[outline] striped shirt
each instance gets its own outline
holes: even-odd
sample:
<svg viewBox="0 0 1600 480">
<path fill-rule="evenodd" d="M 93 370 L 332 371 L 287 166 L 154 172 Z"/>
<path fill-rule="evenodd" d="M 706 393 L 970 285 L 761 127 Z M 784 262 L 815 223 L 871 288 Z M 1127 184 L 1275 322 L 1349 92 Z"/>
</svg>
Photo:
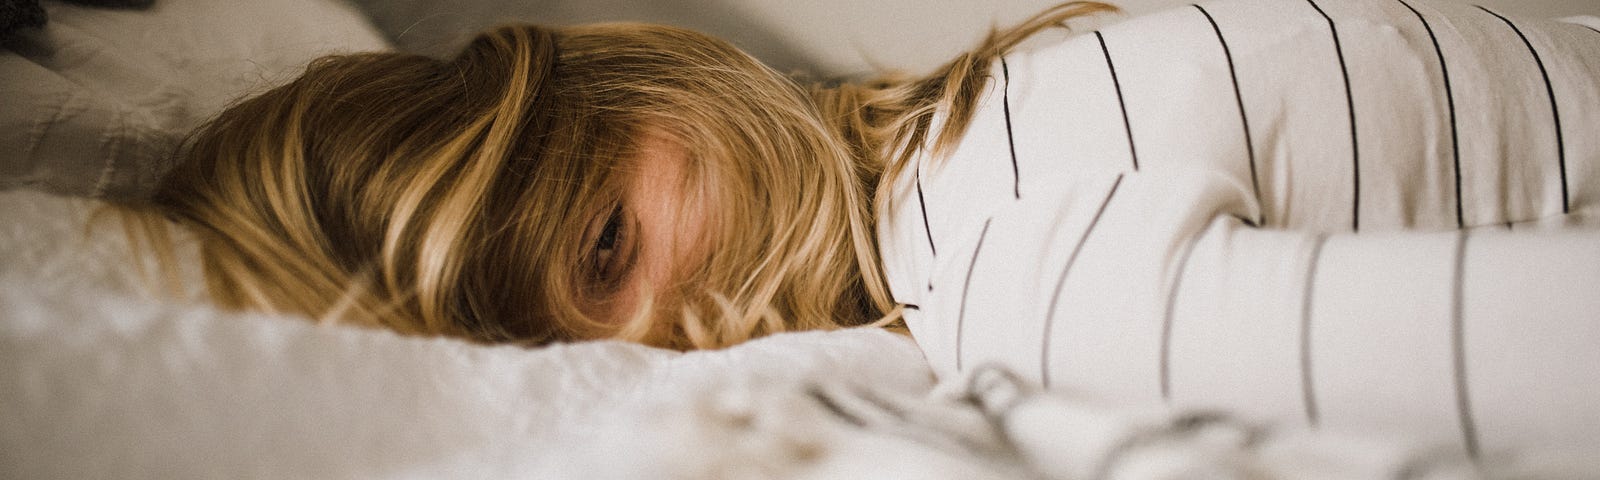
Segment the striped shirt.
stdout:
<svg viewBox="0 0 1600 480">
<path fill-rule="evenodd" d="M 1260 418 L 1325 428 L 1386 431 L 1457 445 L 1468 453 L 1555 442 L 1600 445 L 1600 256 L 1600 64 L 1600 29 L 1580 24 L 1510 18 L 1487 8 L 1426 0 L 1223 0 L 1136 18 L 1047 47 L 1000 58 L 964 141 L 941 159 L 922 154 L 897 182 L 878 226 L 883 259 L 896 300 L 908 305 L 907 322 L 934 369 L 946 376 L 987 363 L 1002 364 L 1042 384 L 1113 402 L 1225 408 Z"/>
</svg>

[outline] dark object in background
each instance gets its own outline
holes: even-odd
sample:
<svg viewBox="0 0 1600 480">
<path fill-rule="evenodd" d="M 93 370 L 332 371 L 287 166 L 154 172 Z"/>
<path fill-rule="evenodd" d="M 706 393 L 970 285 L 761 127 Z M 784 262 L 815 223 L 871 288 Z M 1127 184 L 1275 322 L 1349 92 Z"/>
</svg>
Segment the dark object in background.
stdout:
<svg viewBox="0 0 1600 480">
<path fill-rule="evenodd" d="M 38 0 L 0 0 L 0 38 L 8 36 L 14 31 L 21 28 L 35 28 L 42 27 L 46 24 L 47 16 L 43 8 L 39 5 Z M 71 3 L 86 6 L 129 9 L 136 8 L 148 8 L 155 0 L 65 0 Z"/>
<path fill-rule="evenodd" d="M 146 8 L 153 4 L 154 0 L 64 0 L 66 2 L 85 6 L 100 7 L 106 8 L 139 9 Z"/>
<path fill-rule="evenodd" d="M 45 11 L 38 5 L 37 0 L 0 0 L 0 37 L 8 36 L 14 30 L 27 27 L 42 27 L 46 21 Z"/>
</svg>

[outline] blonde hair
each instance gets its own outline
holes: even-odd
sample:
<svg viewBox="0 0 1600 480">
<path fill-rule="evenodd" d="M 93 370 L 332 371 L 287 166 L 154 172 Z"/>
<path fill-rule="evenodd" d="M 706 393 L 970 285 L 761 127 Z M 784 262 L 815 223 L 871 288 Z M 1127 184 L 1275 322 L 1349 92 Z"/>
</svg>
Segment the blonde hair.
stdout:
<svg viewBox="0 0 1600 480">
<path fill-rule="evenodd" d="M 988 84 L 992 63 L 1029 38 L 1049 28 L 1069 29 L 1068 20 L 1097 14 L 1120 12 L 1117 7 L 1100 2 L 1072 1 L 1051 7 L 1008 29 L 992 29 L 976 46 L 925 76 L 910 79 L 898 74 L 890 74 L 858 84 L 844 84 L 830 88 L 812 86 L 813 97 L 822 111 L 863 164 L 876 163 L 884 166 L 883 178 L 893 178 L 909 165 L 912 157 L 925 150 L 934 160 L 959 142 L 971 122 L 978 99 Z M 880 207 L 889 197 L 890 182 L 877 182 L 874 196 Z M 941 112 L 946 116 L 939 132 L 930 131 L 935 114 Z"/>
<path fill-rule="evenodd" d="M 964 128 L 991 58 L 1045 27 L 1107 6 L 1075 2 L 1048 11 L 1016 29 L 990 35 L 981 46 L 924 79 L 805 89 L 726 43 L 685 29 L 643 24 L 607 24 L 557 28 L 506 25 L 483 33 L 451 60 L 396 53 L 344 55 L 317 59 L 298 80 L 235 105 L 193 135 L 175 169 L 148 203 L 132 206 L 133 217 L 148 224 L 170 217 L 198 232 L 208 291 L 223 306 L 293 313 L 421 335 L 445 335 L 487 342 L 540 342 L 592 338 L 615 338 L 677 348 L 713 348 L 784 330 L 833 328 L 882 321 L 897 312 L 878 264 L 873 228 L 873 190 L 924 140 L 933 111 L 945 107 L 952 118 L 934 145 L 950 145 Z M 593 219 L 615 210 L 639 154 L 637 138 L 658 131 L 690 152 L 682 198 L 711 205 L 701 246 L 708 254 L 698 268 L 654 289 L 630 321 L 614 326 L 586 315 L 580 300 L 596 294 L 585 232 Z"/>
</svg>

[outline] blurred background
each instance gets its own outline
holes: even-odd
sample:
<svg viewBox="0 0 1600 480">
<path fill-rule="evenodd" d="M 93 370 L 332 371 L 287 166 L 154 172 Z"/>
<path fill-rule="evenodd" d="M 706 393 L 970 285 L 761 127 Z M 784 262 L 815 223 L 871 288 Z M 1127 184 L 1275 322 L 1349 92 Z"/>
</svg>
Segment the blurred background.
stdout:
<svg viewBox="0 0 1600 480">
<path fill-rule="evenodd" d="M 446 56 L 464 42 L 471 32 L 500 22 L 517 20 L 550 25 L 625 20 L 664 23 L 696 29 L 727 39 L 784 72 L 806 72 L 819 77 L 844 77 L 891 69 L 920 73 L 944 62 L 977 41 L 992 26 L 1008 26 L 1059 2 L 1054 0 L 598 0 L 357 0 L 402 49 Z M 1471 0 L 1506 15 L 1553 18 L 1580 15 L 1600 15 L 1600 0 Z M 1194 0 L 1109 0 L 1132 16 L 1185 5 Z"/>
</svg>

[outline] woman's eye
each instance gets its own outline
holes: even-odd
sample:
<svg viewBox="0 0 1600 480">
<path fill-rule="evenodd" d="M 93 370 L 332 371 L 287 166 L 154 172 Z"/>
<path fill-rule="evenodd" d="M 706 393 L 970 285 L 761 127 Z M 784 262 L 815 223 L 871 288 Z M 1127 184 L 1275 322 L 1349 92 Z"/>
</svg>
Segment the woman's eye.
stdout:
<svg viewBox="0 0 1600 480">
<path fill-rule="evenodd" d="M 622 230 L 622 216 L 619 208 L 610 215 L 595 241 L 594 268 L 603 278 L 615 273 L 613 263 L 619 246 L 621 242 Z"/>
</svg>

